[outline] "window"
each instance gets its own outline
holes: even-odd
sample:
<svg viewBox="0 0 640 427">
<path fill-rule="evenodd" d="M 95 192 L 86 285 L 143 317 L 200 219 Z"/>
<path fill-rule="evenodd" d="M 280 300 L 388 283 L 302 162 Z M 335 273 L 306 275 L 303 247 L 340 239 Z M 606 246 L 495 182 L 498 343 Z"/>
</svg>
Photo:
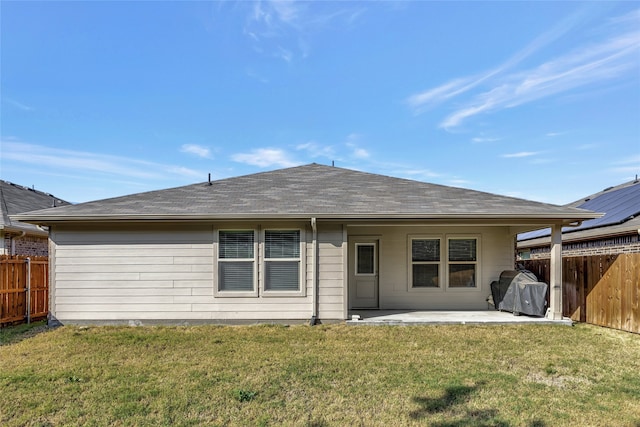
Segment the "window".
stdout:
<svg viewBox="0 0 640 427">
<path fill-rule="evenodd" d="M 360 243 L 356 243 L 356 274 L 361 275 L 374 275 L 376 267 L 375 250 L 375 245 L 367 243 L 366 244 Z"/>
<path fill-rule="evenodd" d="M 456 235 L 437 234 L 422 236 L 416 235 L 408 237 L 408 270 L 407 274 L 408 280 L 407 288 L 411 292 L 441 292 L 470 290 L 479 291 L 481 287 L 477 284 L 481 277 L 479 260 L 480 248 L 480 235 Z"/>
<path fill-rule="evenodd" d="M 280 291 L 299 292 L 301 289 L 301 281 L 300 266 L 301 262 L 300 239 L 300 230 L 266 230 L 264 234 L 264 290 L 268 292 L 271 291 Z"/>
<path fill-rule="evenodd" d="M 477 287 L 477 238 L 450 238 L 448 241 L 448 286 L 451 288 L 473 288 Z"/>
<path fill-rule="evenodd" d="M 440 239 L 436 238 L 415 238 L 410 240 L 411 244 L 411 254 L 410 283 L 412 288 L 439 288 L 441 250 L 440 249 Z"/>
<path fill-rule="evenodd" d="M 216 230 L 215 235 L 215 253 L 217 253 L 214 270 L 214 297 L 224 297 L 306 296 L 305 277 L 305 249 L 303 229 L 287 230 L 266 230 L 260 233 L 257 227 L 251 230 Z"/>
<path fill-rule="evenodd" d="M 218 279 L 217 290 L 220 292 L 255 292 L 255 258 L 254 231 L 234 231 L 220 230 L 218 233 Z"/>
</svg>

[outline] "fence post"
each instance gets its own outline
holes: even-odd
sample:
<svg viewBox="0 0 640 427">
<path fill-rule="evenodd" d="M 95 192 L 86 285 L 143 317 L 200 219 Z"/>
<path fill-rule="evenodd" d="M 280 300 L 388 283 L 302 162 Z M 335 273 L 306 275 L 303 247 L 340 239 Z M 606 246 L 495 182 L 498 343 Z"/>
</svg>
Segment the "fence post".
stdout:
<svg viewBox="0 0 640 427">
<path fill-rule="evenodd" d="M 30 324 L 31 322 L 31 264 L 29 256 L 25 260 L 27 268 L 26 287 L 26 299 L 27 323 Z"/>
</svg>

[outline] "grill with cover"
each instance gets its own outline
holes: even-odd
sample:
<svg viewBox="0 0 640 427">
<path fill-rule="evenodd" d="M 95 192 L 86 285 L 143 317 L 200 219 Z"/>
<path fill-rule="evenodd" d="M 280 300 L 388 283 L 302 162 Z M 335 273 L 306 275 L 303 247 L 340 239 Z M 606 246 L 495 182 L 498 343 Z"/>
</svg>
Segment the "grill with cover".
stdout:
<svg viewBox="0 0 640 427">
<path fill-rule="evenodd" d="M 492 294 L 493 302 L 497 310 L 511 312 L 515 315 L 523 314 L 535 316 L 544 316 L 546 311 L 548 284 L 538 281 L 537 277 L 531 272 L 527 270 L 506 270 L 502 272 L 498 281 L 493 281 L 490 286 Z"/>
</svg>

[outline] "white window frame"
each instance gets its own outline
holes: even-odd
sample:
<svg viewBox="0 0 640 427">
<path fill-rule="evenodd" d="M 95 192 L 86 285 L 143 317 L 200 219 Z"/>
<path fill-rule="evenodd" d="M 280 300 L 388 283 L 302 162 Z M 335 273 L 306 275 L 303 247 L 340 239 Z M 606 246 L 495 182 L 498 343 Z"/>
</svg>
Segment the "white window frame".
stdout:
<svg viewBox="0 0 640 427">
<path fill-rule="evenodd" d="M 419 234 L 419 235 L 407 235 L 407 290 L 412 293 L 437 292 L 482 292 L 482 255 L 481 234 Z M 440 240 L 440 260 L 438 263 L 434 262 L 418 262 L 428 264 L 439 264 L 439 287 L 413 287 L 413 275 L 412 242 L 415 240 Z M 450 287 L 449 268 L 450 264 L 474 264 L 476 273 L 475 280 L 475 287 Z M 476 260 L 467 262 L 449 261 L 449 240 L 472 239 L 476 241 Z"/>
<path fill-rule="evenodd" d="M 361 242 L 359 243 L 355 243 L 355 251 L 354 264 L 355 262 L 354 269 L 354 275 L 361 277 L 375 277 L 378 273 L 378 263 L 377 244 L 373 242 Z M 374 257 L 373 262 L 373 273 L 358 273 L 358 262 L 359 258 L 358 249 L 361 246 L 369 246 L 373 247 L 374 252 L 373 257 Z"/>
<path fill-rule="evenodd" d="M 306 297 L 306 237 L 304 229 L 293 227 L 275 227 L 265 229 L 260 231 L 260 251 L 259 288 L 262 297 Z M 295 261 L 296 259 L 299 263 L 299 289 L 295 291 L 269 290 L 265 288 L 266 282 L 265 274 L 266 270 L 266 263 L 270 261 Z M 273 258 L 267 259 L 265 255 L 266 246 L 265 243 L 265 233 L 268 231 L 299 231 L 300 239 L 300 243 L 299 258 Z"/>
<path fill-rule="evenodd" d="M 255 229 L 231 228 L 214 229 L 214 252 L 213 289 L 214 297 L 258 297 L 259 293 L 258 280 L 259 280 L 258 267 L 258 259 L 259 249 L 258 234 Z M 219 290 L 219 266 L 220 262 L 229 262 L 248 261 L 244 258 L 240 259 L 219 259 L 219 235 L 220 231 L 240 231 L 253 232 L 254 241 L 253 242 L 253 290 L 243 291 L 237 291 Z"/>
<path fill-rule="evenodd" d="M 445 278 L 443 256 L 445 252 L 442 244 L 447 240 L 441 235 L 408 235 L 407 251 L 408 267 L 407 273 L 408 275 L 408 292 L 442 292 L 446 289 L 445 282 Z M 414 262 L 412 258 L 413 244 L 413 240 L 438 240 L 440 243 L 440 248 L 439 261 Z M 426 264 L 437 265 L 439 266 L 438 277 L 438 287 L 413 287 L 413 264 Z"/>
<path fill-rule="evenodd" d="M 477 234 L 447 234 L 445 240 L 445 256 L 443 264 L 445 270 L 444 272 L 446 279 L 446 290 L 452 292 L 480 292 L 482 288 L 481 253 L 482 255 L 481 244 L 481 235 Z M 475 287 L 450 287 L 449 268 L 450 264 L 475 264 Z M 449 240 L 476 240 L 476 261 L 455 261 L 451 262 L 449 259 Z"/>
</svg>

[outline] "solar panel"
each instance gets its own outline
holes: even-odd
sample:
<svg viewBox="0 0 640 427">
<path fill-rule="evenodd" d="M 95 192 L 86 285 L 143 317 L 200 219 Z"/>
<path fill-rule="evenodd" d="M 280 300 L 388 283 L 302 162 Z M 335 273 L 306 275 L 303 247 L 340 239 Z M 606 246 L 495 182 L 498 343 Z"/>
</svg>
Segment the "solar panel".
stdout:
<svg viewBox="0 0 640 427">
<path fill-rule="evenodd" d="M 605 192 L 576 206 L 576 207 L 606 214 L 602 217 L 585 221 L 579 227 L 563 227 L 563 232 L 570 232 L 622 223 L 636 216 L 640 215 L 640 182 L 635 184 L 615 190 Z M 547 236 L 551 234 L 551 228 L 519 234 L 518 240 L 527 240 Z"/>
<path fill-rule="evenodd" d="M 619 189 L 604 193 L 578 206 L 580 208 L 591 210 L 597 212 L 605 212 L 603 217 L 586 221 L 580 226 L 572 229 L 577 230 L 621 223 L 639 214 L 640 214 L 640 184 L 635 184 Z"/>
</svg>

